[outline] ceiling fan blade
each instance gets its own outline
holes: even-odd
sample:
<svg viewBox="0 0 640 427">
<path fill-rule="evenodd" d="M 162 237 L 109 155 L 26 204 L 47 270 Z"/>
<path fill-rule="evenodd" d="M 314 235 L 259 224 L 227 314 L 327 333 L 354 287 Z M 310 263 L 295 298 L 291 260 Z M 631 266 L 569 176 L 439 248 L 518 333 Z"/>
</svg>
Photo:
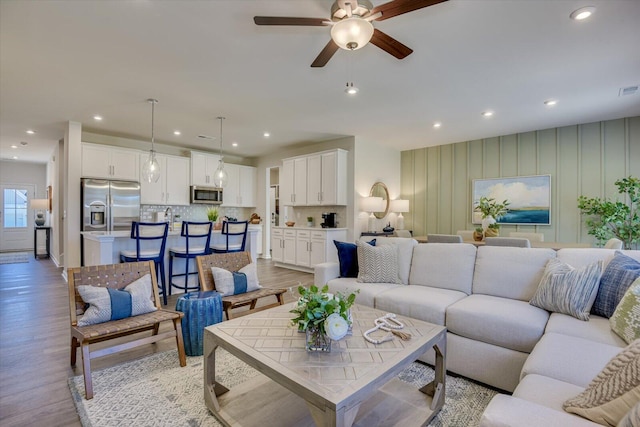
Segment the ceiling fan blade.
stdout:
<svg viewBox="0 0 640 427">
<path fill-rule="evenodd" d="M 324 26 L 331 25 L 331 22 L 325 18 L 312 18 L 290 17 L 275 17 L 259 16 L 255 16 L 254 21 L 256 25 L 276 25 L 299 26 Z"/>
<path fill-rule="evenodd" d="M 397 40 L 377 29 L 374 29 L 374 32 L 370 42 L 385 51 L 392 55 L 398 59 L 402 59 L 411 54 L 414 51 L 408 47 Z"/>
<path fill-rule="evenodd" d="M 323 67 L 332 57 L 339 48 L 339 46 L 332 40 L 330 40 L 313 62 L 310 67 Z"/>
<path fill-rule="evenodd" d="M 444 2 L 449 0 L 395 0 L 373 8 L 370 12 L 370 14 L 381 12 L 382 16 L 375 21 L 381 21 L 387 19 L 409 12 Z"/>
</svg>

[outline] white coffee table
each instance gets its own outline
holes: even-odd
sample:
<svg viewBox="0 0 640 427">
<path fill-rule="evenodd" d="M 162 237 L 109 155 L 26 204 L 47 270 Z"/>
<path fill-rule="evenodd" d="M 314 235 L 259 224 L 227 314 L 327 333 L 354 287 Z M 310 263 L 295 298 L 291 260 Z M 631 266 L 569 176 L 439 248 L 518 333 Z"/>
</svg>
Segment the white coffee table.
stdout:
<svg viewBox="0 0 640 427">
<path fill-rule="evenodd" d="M 397 317 L 406 325 L 403 331 L 412 334 L 412 340 L 403 341 L 396 337 L 393 341 L 375 345 L 363 339 L 363 332 L 372 327 L 374 318 L 382 316 L 385 312 L 358 305 L 352 307 L 354 322 L 352 335 L 333 343 L 331 353 L 310 353 L 305 350 L 305 336 L 290 325 L 292 303 L 213 325 L 205 328 L 204 347 L 205 403 L 219 421 L 228 426 L 377 426 L 416 426 L 428 424 L 443 406 L 445 393 L 446 328 L 402 316 Z M 230 390 L 215 380 L 215 351 L 218 345 L 263 374 Z M 402 370 L 432 347 L 436 353 L 435 380 L 418 389 L 395 378 Z"/>
</svg>

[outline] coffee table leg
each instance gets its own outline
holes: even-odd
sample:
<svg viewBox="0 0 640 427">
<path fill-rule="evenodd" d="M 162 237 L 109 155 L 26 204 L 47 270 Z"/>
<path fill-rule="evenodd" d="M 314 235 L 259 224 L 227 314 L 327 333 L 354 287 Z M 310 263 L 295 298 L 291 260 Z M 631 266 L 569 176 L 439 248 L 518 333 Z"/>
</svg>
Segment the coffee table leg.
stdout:
<svg viewBox="0 0 640 427">
<path fill-rule="evenodd" d="M 316 426 L 319 427 L 351 427 L 354 421 L 360 407 L 360 405 L 356 405 L 348 410 L 343 409 L 335 413 L 332 409 L 326 407 L 321 409 L 309 402 L 306 402 Z"/>
<path fill-rule="evenodd" d="M 209 334 L 205 334 L 204 347 L 204 395 L 206 406 L 212 411 L 217 413 L 220 412 L 220 406 L 217 397 L 230 390 L 215 380 L 215 351 L 218 346 Z"/>
<path fill-rule="evenodd" d="M 446 369 L 445 365 L 446 347 L 446 332 L 443 332 L 439 341 L 433 347 L 436 353 L 435 366 L 435 377 L 433 381 L 420 389 L 420 391 L 432 397 L 431 408 L 434 417 L 444 405 L 445 395 L 445 389 Z"/>
</svg>

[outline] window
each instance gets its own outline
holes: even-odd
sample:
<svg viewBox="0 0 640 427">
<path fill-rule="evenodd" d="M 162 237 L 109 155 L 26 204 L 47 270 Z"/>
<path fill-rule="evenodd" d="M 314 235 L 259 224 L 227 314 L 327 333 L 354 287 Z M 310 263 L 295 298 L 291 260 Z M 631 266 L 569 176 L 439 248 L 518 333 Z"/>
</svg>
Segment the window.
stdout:
<svg viewBox="0 0 640 427">
<path fill-rule="evenodd" d="M 26 189 L 8 189 L 4 188 L 4 204 L 3 208 L 4 214 L 4 228 L 23 228 L 27 226 L 28 198 Z"/>
</svg>

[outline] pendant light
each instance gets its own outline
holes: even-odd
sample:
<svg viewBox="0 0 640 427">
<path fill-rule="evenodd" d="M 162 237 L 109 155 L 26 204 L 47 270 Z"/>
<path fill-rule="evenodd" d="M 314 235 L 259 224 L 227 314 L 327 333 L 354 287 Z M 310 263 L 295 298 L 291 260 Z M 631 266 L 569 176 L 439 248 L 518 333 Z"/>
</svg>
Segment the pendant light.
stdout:
<svg viewBox="0 0 640 427">
<path fill-rule="evenodd" d="M 214 184 L 216 187 L 223 188 L 225 187 L 228 181 L 228 175 L 224 168 L 224 163 L 222 151 L 222 122 L 226 117 L 217 117 L 220 121 L 220 153 L 219 151 L 220 158 L 218 163 L 218 167 L 214 173 Z"/>
<path fill-rule="evenodd" d="M 148 99 L 147 101 L 151 104 L 152 108 L 151 131 L 151 149 L 148 157 L 143 166 L 142 171 L 142 176 L 145 181 L 149 183 L 154 183 L 158 182 L 160 175 L 160 167 L 158 162 L 156 158 L 156 153 L 154 149 L 154 115 L 155 105 L 159 101 L 155 99 Z"/>
</svg>

